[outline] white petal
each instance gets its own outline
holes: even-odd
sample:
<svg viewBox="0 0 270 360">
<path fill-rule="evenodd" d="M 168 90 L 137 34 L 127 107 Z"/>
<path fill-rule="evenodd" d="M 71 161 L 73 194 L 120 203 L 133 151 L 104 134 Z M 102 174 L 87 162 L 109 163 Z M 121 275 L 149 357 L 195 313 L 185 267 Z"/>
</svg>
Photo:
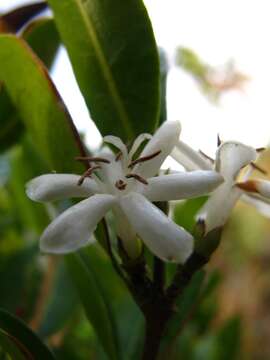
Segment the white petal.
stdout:
<svg viewBox="0 0 270 360">
<path fill-rule="evenodd" d="M 103 137 L 103 141 L 106 143 L 109 143 L 113 145 L 118 149 L 121 151 L 122 155 L 122 160 L 123 158 L 126 163 L 128 158 L 128 153 L 126 145 L 123 142 L 120 138 L 115 136 L 110 135 Z"/>
<path fill-rule="evenodd" d="M 126 251 L 130 258 L 135 259 L 140 255 L 141 246 L 137 238 L 136 233 L 134 229 L 130 224 L 125 214 L 120 207 L 121 206 L 115 205 L 113 209 L 113 211 L 116 227 L 117 234 L 120 238 Z"/>
<path fill-rule="evenodd" d="M 172 261 L 182 263 L 189 257 L 193 249 L 193 237 L 187 232 L 176 224 L 161 211 L 143 196 L 137 193 L 131 193 L 120 199 L 120 204 L 129 221 L 134 228 L 136 232 L 144 242 L 149 249 L 157 256 L 162 259 L 168 261 Z"/>
<path fill-rule="evenodd" d="M 225 178 L 229 178 L 234 179 L 242 168 L 250 163 L 250 162 L 255 160 L 257 156 L 256 150 L 253 148 L 237 142 L 224 142 L 218 149 L 216 159 L 216 170 L 222 174 Z"/>
<path fill-rule="evenodd" d="M 191 198 L 207 194 L 215 189 L 219 185 L 223 182 L 223 177 L 215 171 L 202 171 L 198 170 L 200 171 L 186 172 L 155 177 L 148 179 L 148 185 L 143 187 L 143 195 L 147 197 L 151 201 L 162 201 L 177 200 Z"/>
<path fill-rule="evenodd" d="M 205 158 L 198 152 L 193 149 L 188 145 L 181 141 L 179 141 L 176 145 L 171 154 L 172 157 L 178 162 L 188 171 L 197 170 L 201 169 L 202 170 L 212 170 L 213 168 L 213 163 L 209 160 Z"/>
<path fill-rule="evenodd" d="M 99 194 L 93 196 L 90 198 L 82 201 L 68 209 L 60 215 L 49 225 L 41 236 L 40 245 L 40 250 L 47 253 L 64 254 L 75 251 L 89 243 L 90 238 L 98 223 L 105 215 L 108 210 L 112 207 L 115 202 L 115 197 L 110 195 Z"/>
<path fill-rule="evenodd" d="M 137 137 L 133 143 L 133 144 L 130 151 L 129 152 L 129 157 L 131 161 L 136 152 L 139 148 L 142 143 L 146 140 L 148 140 L 152 138 L 152 135 L 151 135 L 147 133 L 142 133 Z"/>
<path fill-rule="evenodd" d="M 151 177 L 157 175 L 160 168 L 162 164 L 166 158 L 172 151 L 178 141 L 181 129 L 181 124 L 177 121 L 170 121 L 164 123 L 156 132 L 152 138 L 145 147 L 143 151 L 140 156 L 141 157 L 147 156 L 161 150 L 160 154 L 154 158 L 150 160 L 140 164 L 134 169 L 134 172 L 139 173 L 142 177 L 146 178 Z"/>
<path fill-rule="evenodd" d="M 64 174 L 45 174 L 47 175 L 42 175 L 33 179 L 26 184 L 26 190 L 27 196 L 31 199 L 35 201 L 45 202 L 75 197 L 87 197 L 95 193 L 99 192 L 98 186 L 94 180 L 86 178 L 81 186 L 77 185 L 80 175 Z"/>
<path fill-rule="evenodd" d="M 198 220 L 204 221 L 205 225 L 205 229 L 206 233 L 225 224 L 235 204 L 243 192 L 237 187 L 231 187 L 234 185 L 228 181 L 221 185 L 212 193 L 210 197 L 199 212 L 197 216 Z"/>
</svg>

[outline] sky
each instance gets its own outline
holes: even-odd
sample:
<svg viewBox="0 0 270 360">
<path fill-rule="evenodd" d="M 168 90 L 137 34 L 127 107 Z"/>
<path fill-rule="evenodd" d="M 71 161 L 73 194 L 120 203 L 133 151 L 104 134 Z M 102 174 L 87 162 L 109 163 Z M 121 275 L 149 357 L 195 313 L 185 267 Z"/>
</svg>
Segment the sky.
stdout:
<svg viewBox="0 0 270 360">
<path fill-rule="evenodd" d="M 270 32 L 270 23 L 269 19 L 270 7 L 270 0 L 144 0 L 149 13 L 158 45 L 164 48 L 168 55 L 170 64 L 167 89 L 168 113 L 168 120 L 180 120 L 182 127 L 181 138 L 196 149 L 200 149 L 212 156 L 216 148 L 217 133 L 224 140 L 237 140 L 258 147 L 266 146 L 270 139 L 270 96 L 269 92 L 270 76 L 270 43 L 268 39 Z M 211 104 L 200 91 L 194 80 L 186 73 L 175 66 L 175 50 L 177 46 L 184 46 L 190 48 L 209 64 L 219 66 L 229 60 L 233 60 L 238 70 L 247 75 L 249 79 L 242 91 L 231 91 L 222 97 L 217 105 Z M 69 109 L 74 120 L 79 129 L 86 132 L 87 143 L 94 148 L 100 144 L 100 135 L 91 121 L 83 99 L 80 94 L 64 49 L 61 50 L 52 75 L 53 79 Z M 0 11 L 4 11 L 14 5 L 26 1 L 10 0 L 0 0 Z"/>
</svg>

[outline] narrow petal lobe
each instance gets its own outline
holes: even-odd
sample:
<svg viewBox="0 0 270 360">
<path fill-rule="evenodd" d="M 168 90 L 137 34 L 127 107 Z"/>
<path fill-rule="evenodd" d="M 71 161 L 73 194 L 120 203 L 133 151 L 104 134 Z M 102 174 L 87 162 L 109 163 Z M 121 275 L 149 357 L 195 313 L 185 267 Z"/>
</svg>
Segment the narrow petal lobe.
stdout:
<svg viewBox="0 0 270 360">
<path fill-rule="evenodd" d="M 108 210 L 112 207 L 115 202 L 115 196 L 99 194 L 86 199 L 71 207 L 60 215 L 49 225 L 41 236 L 40 247 L 41 251 L 48 253 L 61 254 L 72 252 L 90 243 L 90 238 L 98 223 L 105 215 Z"/>
<path fill-rule="evenodd" d="M 185 172 L 181 173 L 167 175 L 155 177 L 148 179 L 148 185 L 143 187 L 143 195 L 147 197 L 151 201 L 164 201 L 186 199 L 195 197 L 207 194 L 215 189 L 219 185 L 223 182 L 223 177 L 215 171 L 198 171 L 200 170 L 186 173 Z"/>
<path fill-rule="evenodd" d="M 78 182 L 80 178 L 80 175 L 64 174 L 45 174 L 47 175 L 42 175 L 33 179 L 26 184 L 26 192 L 28 197 L 32 200 L 39 202 L 46 202 L 58 200 L 75 197 L 87 197 L 95 193 L 99 192 L 98 186 L 94 180 L 86 178 L 84 182 L 81 186 L 78 186 Z"/>
<path fill-rule="evenodd" d="M 190 255 L 193 249 L 193 237 L 187 232 L 176 224 L 161 211 L 143 196 L 137 193 L 131 193 L 120 199 L 120 204 L 129 221 L 137 233 L 151 251 L 160 258 L 166 261 L 173 261 L 179 263 L 183 263 Z"/>
</svg>

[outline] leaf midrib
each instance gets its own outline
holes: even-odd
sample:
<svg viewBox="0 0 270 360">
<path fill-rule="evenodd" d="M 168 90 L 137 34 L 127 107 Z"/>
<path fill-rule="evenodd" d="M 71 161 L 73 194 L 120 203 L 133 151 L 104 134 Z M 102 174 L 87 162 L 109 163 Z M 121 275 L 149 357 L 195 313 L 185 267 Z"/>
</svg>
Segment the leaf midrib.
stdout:
<svg viewBox="0 0 270 360">
<path fill-rule="evenodd" d="M 103 50 L 97 35 L 97 32 L 92 22 L 90 17 L 87 16 L 83 5 L 79 0 L 75 0 L 84 22 L 87 30 L 92 41 L 93 46 L 95 49 L 97 58 L 103 71 L 103 74 L 108 86 L 109 91 L 114 101 L 116 109 L 119 115 L 119 119 L 120 119 L 124 128 L 128 138 L 132 138 L 133 132 L 129 121 L 129 117 L 120 97 L 114 78 L 107 63 Z"/>
</svg>

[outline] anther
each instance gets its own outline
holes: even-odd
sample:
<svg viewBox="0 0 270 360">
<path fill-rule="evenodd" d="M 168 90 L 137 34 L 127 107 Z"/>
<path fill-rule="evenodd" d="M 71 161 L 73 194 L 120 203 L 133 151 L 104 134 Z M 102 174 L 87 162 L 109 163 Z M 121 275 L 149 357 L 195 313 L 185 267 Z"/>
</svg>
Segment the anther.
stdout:
<svg viewBox="0 0 270 360">
<path fill-rule="evenodd" d="M 115 185 L 117 189 L 118 188 L 120 190 L 125 190 L 125 189 L 127 185 L 124 181 L 120 179 L 121 180 L 116 181 Z"/>
<path fill-rule="evenodd" d="M 267 149 L 264 147 L 259 147 L 261 148 L 256 148 L 256 152 L 260 152 L 259 153 L 264 151 Z"/>
<path fill-rule="evenodd" d="M 217 138 L 217 146 L 219 147 L 222 143 L 222 141 L 218 133 Z"/>
<path fill-rule="evenodd" d="M 83 173 L 79 180 L 78 179 L 77 185 L 80 186 L 82 185 L 84 181 L 87 177 L 91 177 L 91 173 L 92 174 L 94 170 L 102 168 L 99 166 L 93 166 L 95 167 L 91 167 L 84 173 Z"/>
<path fill-rule="evenodd" d="M 213 159 L 201 150 L 199 150 L 199 153 L 204 157 L 213 163 L 214 163 L 214 159 Z"/>
<path fill-rule="evenodd" d="M 253 162 L 251 162 L 250 165 L 256 170 L 260 172 L 265 175 L 266 175 L 268 174 L 266 170 L 260 167 L 260 166 Z"/>
<path fill-rule="evenodd" d="M 131 173 L 129 174 L 128 174 L 124 177 L 129 178 L 134 178 L 138 181 L 146 185 L 148 185 L 148 184 L 147 180 L 140 176 L 141 175 Z"/>
<path fill-rule="evenodd" d="M 116 155 L 115 160 L 116 162 L 119 161 L 122 156 L 122 152 L 120 150 Z"/>
<path fill-rule="evenodd" d="M 147 156 L 142 157 L 135 160 L 131 162 L 128 166 L 128 168 L 131 168 L 135 166 L 136 164 L 144 162 L 152 159 L 159 155 L 161 152 L 161 150 L 155 152 L 154 153 Z"/>
<path fill-rule="evenodd" d="M 96 162 L 110 163 L 110 161 L 104 158 L 98 157 L 84 157 L 78 156 L 80 157 L 75 157 L 75 160 L 81 161 Z"/>
</svg>

